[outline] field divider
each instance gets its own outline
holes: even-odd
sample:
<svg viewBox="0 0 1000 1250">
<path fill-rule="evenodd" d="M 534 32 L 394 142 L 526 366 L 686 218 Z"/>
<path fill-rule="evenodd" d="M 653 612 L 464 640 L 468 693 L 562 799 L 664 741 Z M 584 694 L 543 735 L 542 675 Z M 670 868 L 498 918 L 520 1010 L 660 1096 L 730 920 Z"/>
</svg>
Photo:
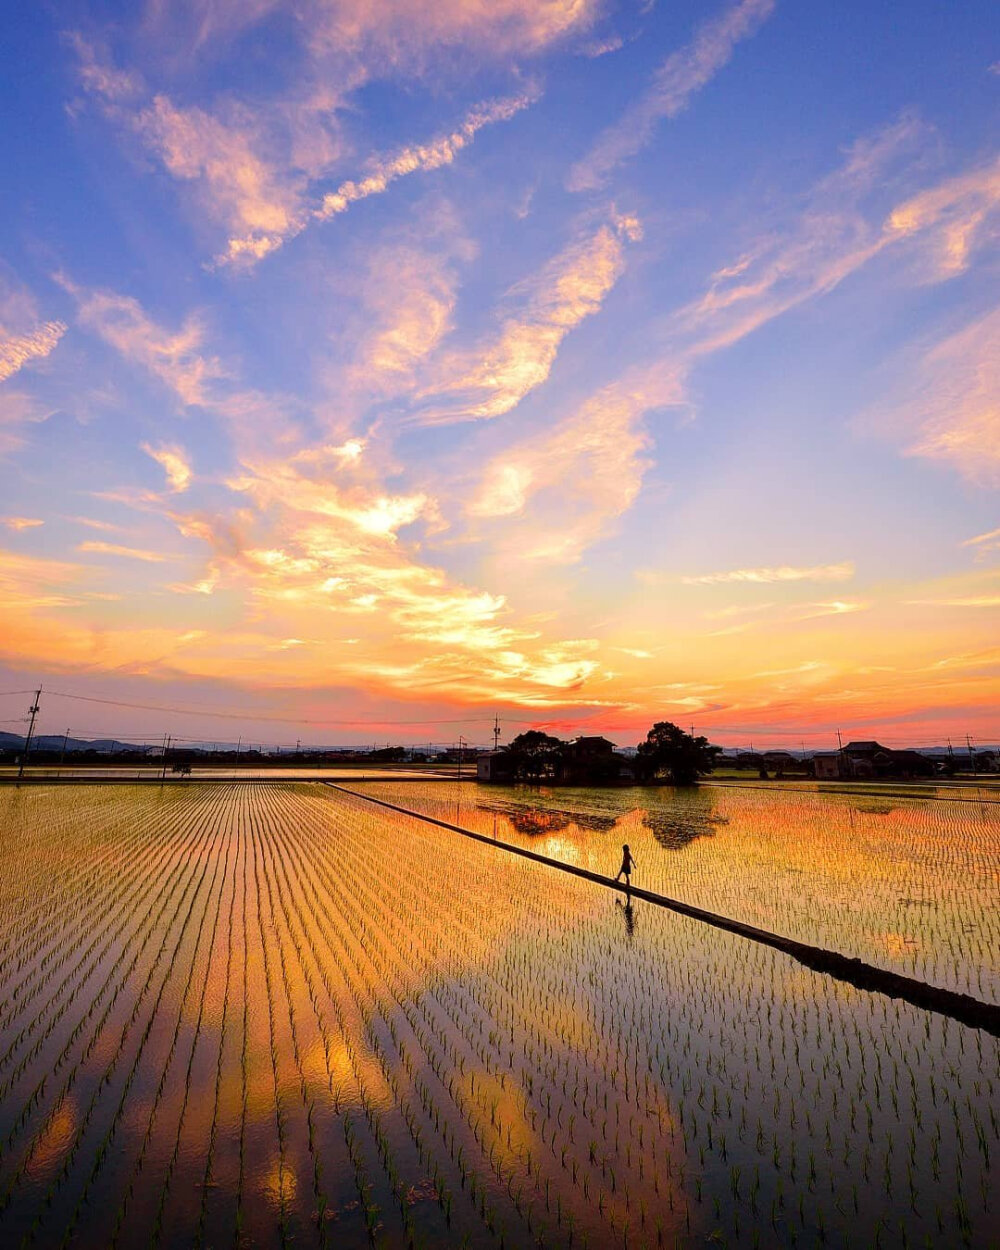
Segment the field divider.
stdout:
<svg viewBox="0 0 1000 1250">
<path fill-rule="evenodd" d="M 479 842 L 591 882 L 631 898 L 639 899 L 786 954 L 813 971 L 825 974 L 861 990 L 900 999 L 916 1007 L 946 1016 L 961 1024 L 1000 1037 L 1000 1006 L 987 1003 L 966 994 L 949 990 L 869 964 L 862 960 L 795 940 L 640 887 L 624 885 L 612 878 L 523 848 L 329 781 L 322 781 L 326 787 L 411 817 Z"/>
</svg>

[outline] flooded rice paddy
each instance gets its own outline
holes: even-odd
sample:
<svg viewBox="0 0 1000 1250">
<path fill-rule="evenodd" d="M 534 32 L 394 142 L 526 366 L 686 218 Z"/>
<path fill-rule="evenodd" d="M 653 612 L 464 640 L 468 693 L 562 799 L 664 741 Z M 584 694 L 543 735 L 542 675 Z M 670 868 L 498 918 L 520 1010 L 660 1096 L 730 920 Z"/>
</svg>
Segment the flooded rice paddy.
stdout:
<svg viewBox="0 0 1000 1250">
<path fill-rule="evenodd" d="M 628 843 L 638 863 L 633 884 L 771 931 L 1000 1005 L 1000 789 L 990 799 L 940 799 L 727 786 L 602 789 L 384 782 L 353 789 L 608 876 L 620 867 L 622 844 Z"/>
<path fill-rule="evenodd" d="M 0 792 L 0 1245 L 111 1246 L 694 1246 L 996 1246 L 1000 1206 L 1000 1045 L 996 1037 L 810 971 L 779 953 L 589 883 L 319 785 L 246 784 L 163 787 L 28 787 Z M 452 806 L 442 817 L 515 840 L 615 872 L 621 841 L 631 842 L 643 884 L 776 929 L 781 912 L 803 932 L 833 934 L 839 905 L 845 941 L 871 942 L 880 905 L 884 932 L 916 937 L 926 969 L 980 995 L 995 987 L 997 819 L 956 805 L 868 812 L 808 799 L 699 791 L 625 811 L 626 792 L 474 793 L 412 783 L 393 788 L 392 802 Z M 976 891 L 984 895 L 993 863 L 989 917 L 975 914 Z M 900 899 L 930 900 L 911 915 Z"/>
</svg>

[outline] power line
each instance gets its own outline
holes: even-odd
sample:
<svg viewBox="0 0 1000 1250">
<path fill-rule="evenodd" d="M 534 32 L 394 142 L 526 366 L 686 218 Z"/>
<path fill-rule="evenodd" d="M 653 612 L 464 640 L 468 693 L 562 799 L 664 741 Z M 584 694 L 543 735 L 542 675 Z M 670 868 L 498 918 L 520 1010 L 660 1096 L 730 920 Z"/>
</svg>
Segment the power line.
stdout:
<svg viewBox="0 0 1000 1250">
<path fill-rule="evenodd" d="M 254 720 L 281 723 L 324 726 L 331 725 L 379 725 L 476 724 L 490 722 L 488 715 L 465 718 L 398 720 L 388 716 L 380 719 L 338 718 L 318 719 L 296 716 L 278 716 L 248 711 L 241 712 L 213 711 L 199 707 L 185 708 L 132 702 L 47 690 L 47 696 L 138 710 L 148 710 L 179 715 L 199 716 L 240 721 Z M 517 723 L 533 723 L 536 718 L 518 720 Z"/>
</svg>

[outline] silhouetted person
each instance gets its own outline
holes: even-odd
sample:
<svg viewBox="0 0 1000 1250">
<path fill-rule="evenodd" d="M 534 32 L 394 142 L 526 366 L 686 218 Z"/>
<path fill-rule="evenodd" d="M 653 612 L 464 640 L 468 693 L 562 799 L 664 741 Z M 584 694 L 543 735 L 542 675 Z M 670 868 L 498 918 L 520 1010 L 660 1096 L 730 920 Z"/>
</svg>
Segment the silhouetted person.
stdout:
<svg viewBox="0 0 1000 1250">
<path fill-rule="evenodd" d="M 617 883 L 624 874 L 626 887 L 630 888 L 631 881 L 630 880 L 632 869 L 636 863 L 632 855 L 628 844 L 623 844 L 623 850 L 622 865 L 615 879 Z"/>
</svg>

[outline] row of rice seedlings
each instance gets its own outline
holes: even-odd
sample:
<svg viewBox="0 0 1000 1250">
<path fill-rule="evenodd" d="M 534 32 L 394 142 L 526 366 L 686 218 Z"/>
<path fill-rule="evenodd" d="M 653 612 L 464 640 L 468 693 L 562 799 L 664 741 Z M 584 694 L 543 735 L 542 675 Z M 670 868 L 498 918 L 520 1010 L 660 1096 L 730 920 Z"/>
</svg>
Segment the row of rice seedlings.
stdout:
<svg viewBox="0 0 1000 1250">
<path fill-rule="evenodd" d="M 367 933 L 367 927 L 363 914 L 351 915 L 357 896 L 356 892 L 349 888 L 344 894 L 336 899 L 338 911 L 343 910 L 350 920 L 353 931 L 361 930 L 367 940 L 363 941 L 363 948 L 368 957 L 376 961 L 377 978 L 388 980 L 392 974 L 384 963 L 379 964 L 377 942 L 372 934 Z M 426 1084 L 418 1083 L 418 1091 L 425 1109 L 432 1105 L 432 1097 Z M 428 1057 L 430 1064 L 441 1067 L 432 1050 Z M 440 1111 L 435 1111 L 436 1128 L 440 1131 L 441 1121 Z M 444 1136 L 445 1144 L 450 1146 L 446 1130 Z M 343 860 L 337 866 L 343 868 Z M 462 1189 L 466 1184 L 463 1178 Z M 412 949 L 408 954 L 412 957 Z M 490 1166 L 495 1160 L 491 1159 Z M 373 1032 L 368 1035 L 374 1037 Z M 483 1205 L 482 1198 L 479 1205 Z M 335 885 L 329 888 L 336 889 Z"/>
<path fill-rule="evenodd" d="M 295 1000 L 285 938 L 290 940 L 297 956 L 299 973 L 306 971 L 302 962 L 302 946 L 290 924 L 287 905 L 287 889 L 280 889 L 280 880 L 285 874 L 287 866 L 280 855 L 276 855 L 273 841 L 275 836 L 274 815 L 269 809 L 266 793 L 260 793 L 260 811 L 261 859 L 267 892 L 268 906 L 281 976 L 289 1038 L 306 1130 L 306 1149 L 312 1165 L 310 1169 L 313 1191 L 313 1218 L 323 1245 L 326 1239 L 326 1211 L 328 1204 L 322 1182 L 320 1157 L 316 1147 L 314 1117 L 317 1093 L 312 1090 L 303 1065 L 300 1035 L 308 1026 L 308 1021 L 296 1017 Z M 290 1132 L 302 1124 L 300 1119 L 290 1124 Z M 280 909 L 275 905 L 275 882 L 279 885 L 277 892 Z M 329 1052 L 328 1040 L 324 1039 L 324 1054 Z M 286 1048 L 282 1046 L 281 1051 L 287 1054 Z"/>
<path fill-rule="evenodd" d="M 278 1179 L 279 1227 L 282 1247 L 287 1246 L 289 1238 L 288 1215 L 288 1195 L 286 1187 L 287 1152 L 286 1143 L 286 1116 L 278 1067 L 279 1060 L 276 1036 L 273 976 L 262 910 L 262 895 L 258 862 L 257 831 L 251 814 L 249 834 L 252 848 L 252 861 L 258 932 L 263 956 L 269 1036 L 270 1069 L 273 1086 L 273 1106 L 278 1148 Z"/>
<path fill-rule="evenodd" d="M 183 975 L 182 950 L 186 936 L 196 914 L 196 904 L 201 900 L 193 936 L 192 954 L 166 1061 L 162 1064 L 160 1081 L 154 1099 L 151 1117 L 155 1114 L 176 1047 L 186 998 L 190 989 L 197 954 L 219 873 L 218 845 L 223 839 L 222 820 L 224 812 L 216 812 L 213 848 L 205 860 L 202 871 L 178 930 L 176 939 L 167 962 L 165 974 L 150 1008 L 143 1031 L 139 1036 L 131 1066 L 123 1080 L 117 1102 L 103 1134 L 93 1150 L 92 1162 L 63 1233 L 61 1245 L 66 1248 L 72 1241 L 92 1188 L 107 1162 L 116 1159 L 112 1152 L 116 1136 L 124 1115 L 148 1045 L 160 1018 L 159 1014 L 168 986 L 176 973 Z M 81 1147 L 91 1120 L 101 1104 L 104 1088 L 110 1086 L 113 1072 L 124 1050 L 119 1050 L 94 1092 L 91 1102 L 81 1120 L 77 1135 L 48 1191 L 43 1209 L 36 1217 L 28 1241 L 38 1235 L 43 1223 L 44 1212 L 50 1207 L 61 1185 L 69 1181 L 74 1156 Z M 138 1001 L 129 1022 L 136 1022 L 140 1013 Z M 211 863 L 212 873 L 206 889 L 201 891 Z"/>
<path fill-rule="evenodd" d="M 104 1030 L 118 1001 L 154 939 L 173 894 L 194 871 L 193 862 L 184 856 L 176 860 L 171 875 L 163 885 L 163 895 L 158 899 L 154 896 L 145 914 L 131 936 L 131 958 L 126 962 L 130 947 L 125 944 L 86 1009 L 81 1005 L 81 1013 L 60 1051 L 53 1057 L 46 1055 L 38 1060 L 45 1065 L 39 1080 L 14 1116 L 12 1127 L 0 1145 L 0 1166 L 16 1140 L 29 1125 L 34 1128 L 32 1113 L 42 1106 L 47 1086 L 51 1090 L 53 1079 L 71 1060 L 78 1044 L 80 1051 L 68 1072 L 63 1084 L 49 1101 L 49 1120 L 43 1123 L 36 1136 L 43 1140 L 48 1125 L 79 1077 Z M 197 812 L 193 808 L 190 817 L 193 825 L 197 820 Z M 186 836 L 183 826 L 178 832 L 180 839 Z M 5 1198 L 0 1195 L 0 1210 L 5 1204 Z M 30 1154 L 21 1164 L 22 1169 L 30 1160 Z"/>
<path fill-rule="evenodd" d="M 299 967 L 309 986 L 309 996 L 326 1039 L 328 1034 L 310 966 L 314 963 L 323 980 L 324 964 L 317 946 L 317 937 L 324 929 L 322 920 L 315 912 L 307 919 L 302 912 L 303 901 L 308 908 L 310 903 L 305 886 L 312 883 L 309 867 L 301 856 L 301 839 L 287 840 L 279 812 L 272 807 L 267 826 L 281 853 L 274 857 L 274 871 L 284 876 L 287 888 L 280 896 L 283 902 L 289 898 L 297 923 L 294 927 L 289 910 L 285 909 L 286 925 L 299 961 Z M 333 1007 L 352 1068 L 360 1102 L 383 1169 L 398 1202 L 406 1244 L 413 1244 L 414 1234 L 411 1217 L 399 1180 L 399 1173 L 377 1105 L 385 1099 L 384 1092 L 372 1093 L 368 1088 L 370 1081 L 358 1061 L 358 1038 L 345 1018 L 342 1000 L 326 978 L 329 1001 Z M 367 1007 L 349 982 L 345 982 L 360 1016 L 364 1018 Z M 364 1205 L 367 1220 L 378 1205 L 367 1198 Z M 359 1150 L 355 1132 L 352 1149 Z M 329 1044 L 325 1043 L 326 1052 L 329 1056 Z"/>
<path fill-rule="evenodd" d="M 223 1066 L 226 1061 L 230 1027 L 230 1004 L 234 965 L 237 955 L 236 905 L 239 895 L 239 874 L 241 860 L 245 874 L 246 846 L 238 827 L 235 833 L 236 844 L 225 936 L 223 940 L 225 955 L 225 972 L 216 1060 L 212 1113 L 207 1148 L 205 1152 L 205 1167 L 201 1182 L 201 1195 L 195 1241 L 195 1245 L 200 1248 L 206 1244 L 209 1195 L 215 1181 L 216 1156 L 223 1085 Z M 247 1000 L 244 995 L 244 1012 Z M 245 1111 L 245 1092 L 243 1103 Z"/>
<path fill-rule="evenodd" d="M 74 868 L 64 875 L 53 868 L 46 909 L 28 908 L 31 915 L 18 943 L 12 943 L 0 969 L 0 979 L 4 987 L 4 996 L 0 1003 L 0 1032 L 6 1032 L 32 995 L 31 987 L 55 960 L 60 964 L 77 949 L 80 934 L 88 931 L 95 915 L 102 916 L 106 896 L 104 889 L 107 882 L 124 887 L 126 883 L 121 880 L 120 863 L 123 857 L 127 866 L 126 877 L 142 870 L 136 852 L 145 845 L 142 831 L 133 828 L 129 837 L 119 840 L 109 837 L 104 844 L 103 854 L 91 855 L 81 846 Z M 20 917 L 25 908 L 11 908 Z M 81 907 L 81 897 L 88 901 Z"/>
<path fill-rule="evenodd" d="M 418 1123 L 419 1117 L 398 1080 L 386 1066 L 384 1052 L 379 1053 L 379 1043 L 375 1028 L 375 1011 L 381 997 L 379 981 L 373 982 L 364 969 L 366 958 L 355 941 L 345 942 L 343 932 L 345 917 L 351 921 L 351 935 L 355 937 L 356 927 L 348 911 L 351 904 L 350 894 L 340 895 L 337 885 L 328 878 L 323 883 L 328 892 L 328 901 L 317 893 L 317 900 L 320 910 L 317 914 L 317 923 L 326 933 L 331 952 L 345 978 L 345 982 L 353 996 L 364 1026 L 364 1035 L 370 1047 L 375 1047 L 384 1074 L 400 1104 L 404 1120 L 424 1170 L 433 1174 L 434 1188 L 433 1192 L 449 1223 L 453 1221 L 451 1188 L 447 1176 L 446 1160 L 437 1157 Z M 481 1195 L 471 1194 L 472 1200 L 482 1208 L 486 1199 Z M 376 1136 L 382 1140 L 382 1129 L 375 1125 Z M 487 1209 L 488 1221 L 493 1222 L 493 1210 Z M 332 913 L 328 911 L 331 902 L 335 909 Z M 316 868 L 323 876 L 323 868 Z M 361 987 L 355 985 L 360 979 Z"/>
<path fill-rule="evenodd" d="M 195 941 L 187 978 L 180 999 L 176 1022 L 167 1055 L 160 1065 L 160 1077 L 151 1103 L 148 1120 L 140 1150 L 135 1159 L 126 1189 L 119 1206 L 110 1242 L 111 1246 L 118 1245 L 127 1218 L 131 1199 L 140 1182 L 147 1152 L 153 1139 L 159 1110 L 167 1087 L 189 998 L 196 995 L 198 1004 L 185 1074 L 174 1146 L 160 1188 L 159 1202 L 149 1239 L 152 1246 L 158 1244 L 161 1235 L 164 1212 L 177 1159 L 189 1100 L 194 1060 L 201 1034 L 210 975 L 210 968 L 221 912 L 221 901 L 225 891 L 234 840 L 231 829 L 223 827 L 224 857 L 217 907 L 212 906 L 212 893 L 208 894 Z M 202 931 L 211 912 L 211 932 L 208 939 L 206 964 L 200 982 L 196 975 Z"/>
<path fill-rule="evenodd" d="M 162 935 L 159 947 L 149 965 L 145 981 L 129 996 L 133 1008 L 116 1032 L 111 1059 L 100 1074 L 89 1074 L 92 1096 L 63 1155 L 62 1165 L 49 1183 L 33 1228 L 36 1234 L 46 1211 L 52 1208 L 56 1194 L 68 1178 L 89 1126 L 102 1105 L 105 1095 L 128 1052 L 128 1043 L 141 1018 L 146 1001 L 155 989 L 155 996 L 138 1043 L 138 1052 L 132 1067 L 124 1079 L 125 1087 L 112 1123 L 116 1123 L 134 1077 L 137 1063 L 153 1025 L 159 1005 L 171 976 L 218 840 L 218 829 L 216 825 L 207 833 L 200 858 L 193 858 L 191 868 Z M 113 1005 L 139 957 L 137 951 L 132 964 L 117 987 L 81 1054 L 69 1072 L 50 1113 L 50 1119 L 84 1067 L 111 1012 Z M 35 1136 L 0 1201 L 5 1206 L 30 1168 L 33 1152 L 46 1133 L 44 1123 Z M 98 1148 L 95 1162 L 103 1162 L 109 1150 L 106 1139 Z M 162 964 L 164 971 L 158 987 L 155 979 Z M 179 919 L 179 930 L 172 945 L 170 939 Z"/>
<path fill-rule="evenodd" d="M 16 1058 L 17 1067 L 0 1082 L 0 1100 L 6 1098 L 20 1076 L 39 1053 L 90 978 L 114 949 L 122 952 L 128 943 L 124 935 L 130 923 L 135 921 L 137 911 L 153 892 L 161 887 L 164 867 L 173 852 L 173 844 L 165 835 L 154 840 L 149 858 L 133 856 L 133 863 L 143 866 L 121 876 L 119 887 L 110 894 L 95 896 L 94 914 L 104 917 L 105 924 L 93 927 L 91 940 L 79 950 L 79 958 L 57 985 L 53 986 L 47 998 L 14 1036 L 0 1058 L 0 1076 Z M 51 964 L 46 972 L 20 1001 L 21 1014 L 39 996 L 73 952 L 73 946 L 67 946 L 62 957 Z M 13 1020 L 0 1021 L 0 1033 L 11 1031 Z M 36 1038 L 26 1053 L 21 1049 Z M 127 899 L 129 904 L 127 908 L 121 905 Z"/>
<path fill-rule="evenodd" d="M 107 843 L 93 856 L 83 853 L 88 844 L 81 836 L 80 807 L 56 801 L 58 792 L 32 789 L 29 795 L 6 787 L 0 794 L 0 844 L 11 845 L 17 870 L 5 875 L 0 887 L 0 978 L 7 977 L 18 943 L 25 935 L 34 936 L 45 917 L 59 912 L 60 902 L 72 898 L 101 872 L 102 861 L 115 861 L 119 843 L 135 835 L 135 829 L 126 818 L 125 805 L 119 801 L 113 809 L 106 803 L 89 805 L 91 809 L 97 808 L 108 831 Z"/>
<path fill-rule="evenodd" d="M 238 1247 L 242 1241 L 245 1215 L 244 1200 L 247 1166 L 247 1127 L 249 1096 L 250 1048 L 249 1011 L 250 996 L 249 987 L 250 944 L 249 939 L 250 922 L 248 912 L 248 857 L 246 839 L 244 835 L 241 904 L 242 928 L 242 1005 L 240 1064 L 241 1098 L 238 1165 L 235 1199 L 234 1245 Z"/>
</svg>

